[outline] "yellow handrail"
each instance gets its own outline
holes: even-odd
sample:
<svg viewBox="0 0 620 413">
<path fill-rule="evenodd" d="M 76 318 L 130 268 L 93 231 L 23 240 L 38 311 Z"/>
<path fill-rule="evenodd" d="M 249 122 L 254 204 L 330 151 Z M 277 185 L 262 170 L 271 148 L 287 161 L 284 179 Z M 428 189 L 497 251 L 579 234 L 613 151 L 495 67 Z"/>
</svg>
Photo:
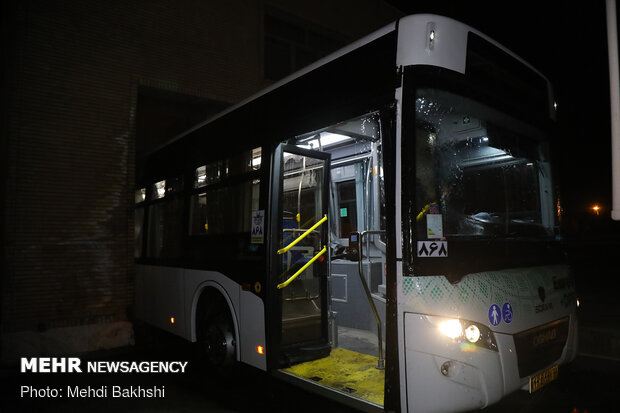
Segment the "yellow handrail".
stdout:
<svg viewBox="0 0 620 413">
<path fill-rule="evenodd" d="M 424 206 L 424 207 L 417 216 L 415 220 L 419 221 L 423 218 L 425 214 L 429 212 L 431 207 L 430 204 L 428 204 Z"/>
<path fill-rule="evenodd" d="M 284 282 L 277 285 L 277 289 L 281 289 L 287 286 L 315 261 L 322 255 L 326 252 L 326 246 L 324 246 L 320 252 L 316 255 L 302 267 L 292 276 L 287 280 Z"/>
<path fill-rule="evenodd" d="M 306 231 L 296 239 L 287 246 L 283 248 L 278 250 L 277 253 L 280 255 L 285 253 L 289 250 L 300 241 L 304 238 L 311 232 L 327 220 L 327 214 L 325 214 L 323 218 L 316 223 L 316 224 Z"/>
</svg>

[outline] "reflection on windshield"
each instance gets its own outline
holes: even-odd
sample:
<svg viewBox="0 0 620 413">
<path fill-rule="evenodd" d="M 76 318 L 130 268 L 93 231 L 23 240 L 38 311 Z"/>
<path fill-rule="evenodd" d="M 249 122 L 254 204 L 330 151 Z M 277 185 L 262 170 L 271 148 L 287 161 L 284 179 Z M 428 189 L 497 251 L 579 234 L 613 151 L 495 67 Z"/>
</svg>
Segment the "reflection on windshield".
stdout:
<svg viewBox="0 0 620 413">
<path fill-rule="evenodd" d="M 462 97 L 445 92 L 427 89 L 419 91 L 416 101 L 416 188 L 417 235 L 419 240 L 462 236 L 481 237 L 551 236 L 554 223 L 552 191 L 550 172 L 545 145 L 541 133 L 529 126 L 483 105 Z"/>
</svg>

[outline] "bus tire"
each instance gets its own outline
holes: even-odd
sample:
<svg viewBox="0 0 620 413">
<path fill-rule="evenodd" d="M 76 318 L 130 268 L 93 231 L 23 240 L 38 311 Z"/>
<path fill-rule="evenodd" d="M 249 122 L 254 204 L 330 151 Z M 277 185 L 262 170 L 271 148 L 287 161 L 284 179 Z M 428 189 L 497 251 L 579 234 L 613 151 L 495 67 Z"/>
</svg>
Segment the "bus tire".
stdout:
<svg viewBox="0 0 620 413">
<path fill-rule="evenodd" d="M 198 334 L 199 350 L 207 365 L 217 368 L 225 367 L 233 365 L 236 360 L 236 340 L 233 321 L 224 299 L 213 294 L 209 294 L 206 298 L 206 302 L 200 314 L 200 321 L 198 327 Z"/>
</svg>

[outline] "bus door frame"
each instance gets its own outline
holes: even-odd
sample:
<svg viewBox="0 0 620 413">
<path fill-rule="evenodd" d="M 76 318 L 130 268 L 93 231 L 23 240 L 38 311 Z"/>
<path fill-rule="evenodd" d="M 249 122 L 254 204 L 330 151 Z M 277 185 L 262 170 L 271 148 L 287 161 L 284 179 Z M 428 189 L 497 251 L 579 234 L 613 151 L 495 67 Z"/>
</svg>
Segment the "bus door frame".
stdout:
<svg viewBox="0 0 620 413">
<path fill-rule="evenodd" d="M 272 166 L 270 177 L 269 235 L 268 246 L 269 263 L 266 280 L 267 288 L 266 296 L 267 300 L 266 310 L 267 314 L 266 321 L 268 350 L 267 357 L 269 370 L 276 370 L 282 366 L 283 349 L 282 344 L 282 292 L 277 288 L 280 264 L 282 257 L 276 251 L 281 248 L 280 239 L 283 229 L 282 202 L 284 173 L 283 156 L 284 152 L 291 153 L 324 161 L 324 170 L 322 194 L 322 214 L 329 214 L 329 203 L 331 154 L 316 150 L 306 149 L 290 144 L 280 143 L 273 150 Z M 329 293 L 328 286 L 329 264 L 329 216 L 328 221 L 324 223 L 325 227 L 322 233 L 321 244 L 327 246 L 327 251 L 324 255 L 326 260 L 322 263 L 316 262 L 312 265 L 320 265 L 324 268 L 320 283 L 321 305 L 321 337 L 319 343 L 299 343 L 286 348 L 302 347 L 314 345 L 318 347 L 322 345 L 329 347 L 328 328 Z"/>
</svg>

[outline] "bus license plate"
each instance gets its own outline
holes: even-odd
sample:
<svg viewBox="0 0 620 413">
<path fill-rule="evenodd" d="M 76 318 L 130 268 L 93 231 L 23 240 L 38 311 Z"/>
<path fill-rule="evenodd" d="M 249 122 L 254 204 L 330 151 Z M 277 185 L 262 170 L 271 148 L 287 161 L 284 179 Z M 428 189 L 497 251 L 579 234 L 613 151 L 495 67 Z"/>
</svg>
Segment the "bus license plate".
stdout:
<svg viewBox="0 0 620 413">
<path fill-rule="evenodd" d="M 558 367 L 559 366 L 555 365 L 550 368 L 530 378 L 529 393 L 532 393 L 538 390 L 547 384 L 557 379 L 558 377 Z"/>
</svg>

